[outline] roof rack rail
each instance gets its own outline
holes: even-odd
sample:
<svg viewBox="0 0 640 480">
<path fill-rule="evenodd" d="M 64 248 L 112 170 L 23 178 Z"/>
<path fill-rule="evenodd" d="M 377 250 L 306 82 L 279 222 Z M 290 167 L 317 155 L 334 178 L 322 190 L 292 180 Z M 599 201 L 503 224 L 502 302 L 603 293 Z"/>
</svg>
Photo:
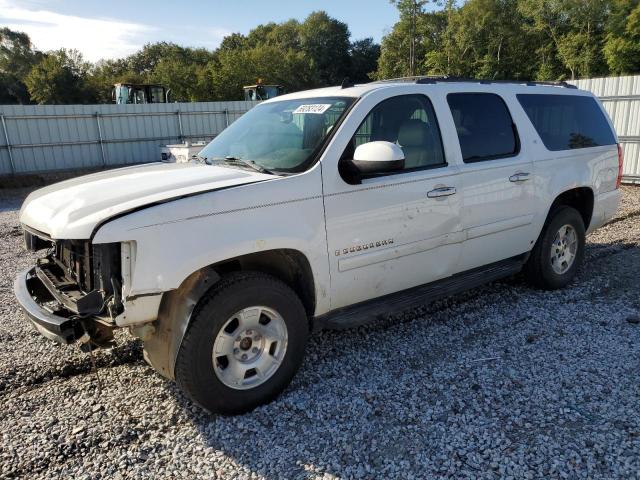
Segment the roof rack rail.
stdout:
<svg viewBox="0 0 640 480">
<path fill-rule="evenodd" d="M 399 82 L 416 83 L 420 80 L 430 78 L 428 79 L 448 78 L 450 77 L 430 76 L 408 76 L 404 77 L 399 77 L 386 79 L 382 79 L 371 82 L 375 84 L 380 83 L 395 83 Z"/>
<path fill-rule="evenodd" d="M 409 76 L 379 80 L 371 83 L 392 83 L 403 82 L 421 84 L 430 84 L 452 82 L 479 83 L 482 84 L 519 84 L 529 86 L 554 86 L 573 89 L 577 89 L 577 87 L 564 81 L 539 81 L 517 80 L 503 80 L 481 79 L 446 76 Z"/>
</svg>

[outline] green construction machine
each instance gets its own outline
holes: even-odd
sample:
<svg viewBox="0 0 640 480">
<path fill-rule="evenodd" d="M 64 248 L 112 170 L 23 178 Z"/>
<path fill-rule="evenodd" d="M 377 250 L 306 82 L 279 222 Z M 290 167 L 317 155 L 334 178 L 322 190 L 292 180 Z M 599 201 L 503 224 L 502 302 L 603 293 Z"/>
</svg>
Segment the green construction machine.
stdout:
<svg viewBox="0 0 640 480">
<path fill-rule="evenodd" d="M 112 90 L 112 101 L 117 104 L 141 104 L 164 103 L 170 103 L 170 92 L 171 90 L 160 84 L 143 84 L 121 83 L 116 83 Z"/>
<path fill-rule="evenodd" d="M 262 83 L 262 79 L 258 79 L 257 84 L 243 87 L 245 100 L 265 100 L 284 94 L 284 87 L 280 85 L 265 85 Z"/>
</svg>

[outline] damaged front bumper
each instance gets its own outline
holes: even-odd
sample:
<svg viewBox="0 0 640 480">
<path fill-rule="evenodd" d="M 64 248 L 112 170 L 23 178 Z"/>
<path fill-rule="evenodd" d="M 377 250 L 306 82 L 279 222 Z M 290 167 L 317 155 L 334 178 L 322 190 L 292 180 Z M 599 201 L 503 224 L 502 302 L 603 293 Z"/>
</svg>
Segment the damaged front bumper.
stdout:
<svg viewBox="0 0 640 480">
<path fill-rule="evenodd" d="M 25 226 L 25 244 L 30 251 L 47 250 L 46 256 L 37 259 L 35 266 L 19 273 L 14 282 L 15 295 L 27 318 L 44 337 L 62 344 L 69 344 L 78 341 L 91 348 L 112 346 L 114 323 L 114 318 L 124 310 L 121 299 L 120 254 L 121 247 L 120 243 L 94 245 L 84 240 L 54 240 L 41 232 L 35 232 Z"/>
<path fill-rule="evenodd" d="M 27 317 L 38 331 L 47 338 L 62 344 L 71 344 L 80 338 L 84 334 L 84 329 L 80 319 L 72 315 L 67 310 L 48 310 L 43 304 L 50 302 L 54 304 L 55 300 L 36 273 L 36 266 L 20 272 L 17 276 L 14 283 L 14 294 Z"/>
</svg>

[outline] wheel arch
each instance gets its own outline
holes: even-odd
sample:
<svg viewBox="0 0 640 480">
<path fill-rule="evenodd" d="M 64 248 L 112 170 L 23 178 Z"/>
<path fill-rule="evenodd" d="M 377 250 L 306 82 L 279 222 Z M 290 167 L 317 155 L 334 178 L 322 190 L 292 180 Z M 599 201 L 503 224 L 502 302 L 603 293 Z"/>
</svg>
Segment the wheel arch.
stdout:
<svg viewBox="0 0 640 480">
<path fill-rule="evenodd" d="M 315 283 L 310 262 L 301 251 L 290 249 L 278 249 L 252 253 L 225 260 L 202 268 L 192 273 L 182 282 L 178 288 L 164 293 L 160 305 L 153 335 L 144 342 L 144 359 L 166 378 L 175 379 L 175 363 L 182 340 L 191 320 L 192 312 L 204 294 L 210 289 L 226 274 L 237 271 L 257 271 L 271 275 L 279 279 L 289 286 L 300 297 L 310 322 L 314 315 L 316 304 Z"/>
<path fill-rule="evenodd" d="M 206 268 L 213 268 L 220 276 L 233 271 L 257 271 L 269 274 L 279 279 L 289 286 L 300 298 L 309 317 L 314 316 L 316 305 L 316 298 L 314 277 L 310 262 L 302 252 L 292 249 L 276 249 L 252 253 L 223 261 Z"/>
<path fill-rule="evenodd" d="M 568 189 L 557 194 L 554 200 L 548 210 L 545 222 L 545 226 L 552 217 L 555 211 L 562 206 L 568 206 L 576 209 L 580 214 L 583 220 L 586 231 L 590 225 L 593 213 L 594 205 L 594 192 L 589 186 L 582 186 Z"/>
</svg>

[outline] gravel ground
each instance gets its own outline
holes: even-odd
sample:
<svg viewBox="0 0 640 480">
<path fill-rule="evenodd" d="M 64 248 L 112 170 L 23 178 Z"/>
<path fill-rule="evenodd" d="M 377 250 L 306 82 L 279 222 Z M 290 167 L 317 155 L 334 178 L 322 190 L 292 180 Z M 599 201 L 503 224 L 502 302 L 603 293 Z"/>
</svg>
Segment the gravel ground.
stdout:
<svg viewBox="0 0 640 480">
<path fill-rule="evenodd" d="M 615 220 L 588 238 L 586 262 L 573 286 L 558 292 L 532 290 L 515 277 L 368 326 L 350 330 L 322 332 L 311 338 L 305 363 L 288 390 L 277 401 L 238 417 L 208 417 L 143 362 L 139 343 L 122 334 L 116 349 L 95 354 L 102 391 L 88 357 L 75 347 L 59 347 L 41 337 L 26 324 L 11 293 L 14 273 L 34 262 L 34 256 L 23 251 L 17 217 L 21 194 L 0 199 L 0 410 L 0 476 L 40 478 L 275 478 L 640 478 L 640 213 L 640 188 L 625 187 L 623 204 Z"/>
</svg>

